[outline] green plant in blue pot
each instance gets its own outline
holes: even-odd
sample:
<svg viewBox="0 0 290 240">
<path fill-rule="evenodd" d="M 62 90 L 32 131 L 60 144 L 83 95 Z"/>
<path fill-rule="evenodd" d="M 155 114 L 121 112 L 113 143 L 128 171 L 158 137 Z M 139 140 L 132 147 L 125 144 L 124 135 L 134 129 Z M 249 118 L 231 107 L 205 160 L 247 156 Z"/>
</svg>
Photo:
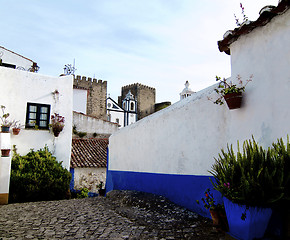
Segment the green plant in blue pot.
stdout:
<svg viewBox="0 0 290 240">
<path fill-rule="evenodd" d="M 239 141 L 237 145 L 237 152 L 234 151 L 232 145 L 227 145 L 227 151 L 222 149 L 215 161 L 210 172 L 214 176 L 213 187 L 222 194 L 224 198 L 224 204 L 229 226 L 230 234 L 239 239 L 248 240 L 256 238 L 262 238 L 264 234 L 271 216 L 273 206 L 283 199 L 285 191 L 284 170 L 285 164 L 277 152 L 272 148 L 265 149 L 257 144 L 253 137 L 252 140 L 248 140 L 243 143 L 242 151 L 240 150 Z"/>
</svg>

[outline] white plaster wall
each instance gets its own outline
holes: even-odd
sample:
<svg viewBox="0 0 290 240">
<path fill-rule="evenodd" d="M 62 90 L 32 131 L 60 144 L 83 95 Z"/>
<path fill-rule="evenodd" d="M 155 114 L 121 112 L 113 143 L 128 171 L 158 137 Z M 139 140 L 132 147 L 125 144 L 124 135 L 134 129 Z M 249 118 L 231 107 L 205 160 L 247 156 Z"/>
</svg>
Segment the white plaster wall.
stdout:
<svg viewBox="0 0 290 240">
<path fill-rule="evenodd" d="M 97 185 L 102 181 L 103 182 L 105 187 L 106 177 L 106 168 L 75 168 L 74 171 L 74 188 L 75 190 L 79 190 L 83 188 L 87 188 L 90 192 L 97 193 L 98 191 Z"/>
<path fill-rule="evenodd" d="M 244 80 L 253 74 L 253 81 L 247 85 L 244 97 L 244 103 L 241 109 L 229 110 L 226 105 L 218 106 L 209 101 L 208 97 L 215 99 L 216 93 L 212 90 L 217 86 L 212 86 L 199 92 L 141 120 L 134 124 L 122 129 L 111 136 L 109 143 L 109 170 L 178 174 L 203 175 L 209 175 L 208 171 L 211 167 L 221 148 L 225 148 L 228 143 L 236 144 L 237 140 L 241 142 L 254 136 L 259 143 L 264 146 L 270 146 L 272 142 L 281 137 L 285 138 L 290 132 L 290 110 L 289 106 L 290 98 L 290 46 L 289 42 L 290 36 L 290 11 L 276 19 L 273 19 L 266 27 L 259 28 L 234 43 L 231 49 L 232 59 L 232 76 L 231 80 L 235 81 L 236 75 L 240 74 Z"/>
<path fill-rule="evenodd" d="M 0 47 L 0 55 L 3 54 L 1 57 L 1 58 L 3 61 L 3 63 L 7 63 L 12 64 L 17 66 L 15 67 L 23 67 L 26 71 L 30 68 L 32 67 L 33 63 L 31 60 L 26 59 L 26 58 L 15 53 L 11 52 L 6 49 Z"/>
<path fill-rule="evenodd" d="M 135 123 L 136 121 L 136 114 L 130 113 L 129 114 L 129 124 Z"/>
<path fill-rule="evenodd" d="M 120 127 L 123 127 L 124 125 L 124 112 L 110 111 L 111 117 L 111 122 L 117 123 L 116 122 L 117 117 L 119 119 L 119 123 Z"/>
<path fill-rule="evenodd" d="M 73 115 L 73 123 L 76 127 L 77 131 L 82 132 L 92 133 L 107 134 L 111 134 L 117 131 L 118 129 L 118 125 L 110 122 L 99 119 L 94 117 L 90 117 L 90 116 L 74 112 Z"/>
<path fill-rule="evenodd" d="M 73 111 L 80 112 L 86 114 L 87 104 L 87 92 L 89 91 L 82 89 L 73 89 Z"/>
<path fill-rule="evenodd" d="M 11 119 L 19 120 L 24 126 L 26 118 L 26 114 L 27 102 L 46 104 L 51 105 L 51 115 L 55 112 L 65 117 L 65 127 L 57 139 L 47 130 L 22 129 L 18 136 L 11 135 L 11 146 L 16 145 L 19 154 L 26 154 L 32 149 L 37 150 L 47 145 L 52 153 L 56 156 L 57 160 L 63 162 L 63 166 L 69 170 L 71 149 L 72 129 L 72 98 L 73 80 L 72 76 L 55 77 L 40 75 L 41 74 L 0 67 L 0 80 L 1 84 L 0 93 L 0 104 L 6 106 L 6 109 L 10 114 Z M 59 95 L 57 98 L 52 94 L 55 90 L 59 90 Z"/>
</svg>

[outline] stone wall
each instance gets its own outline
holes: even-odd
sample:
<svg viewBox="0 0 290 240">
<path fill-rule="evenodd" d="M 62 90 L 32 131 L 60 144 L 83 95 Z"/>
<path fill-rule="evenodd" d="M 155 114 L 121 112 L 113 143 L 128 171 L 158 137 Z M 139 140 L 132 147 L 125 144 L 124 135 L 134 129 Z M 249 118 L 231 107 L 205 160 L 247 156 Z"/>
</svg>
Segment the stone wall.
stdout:
<svg viewBox="0 0 290 240">
<path fill-rule="evenodd" d="M 156 92 L 155 88 L 150 87 L 143 85 L 139 83 L 135 83 L 125 86 L 123 86 L 121 91 L 121 95 L 118 100 L 119 101 L 119 105 L 121 106 L 121 102 L 125 97 L 129 90 L 131 91 L 131 92 L 137 100 L 137 119 L 139 120 L 155 112 L 155 106 Z"/>
<path fill-rule="evenodd" d="M 87 104 L 87 110 L 86 114 L 100 119 L 106 120 L 106 107 L 107 85 L 107 81 L 105 81 L 89 78 L 91 77 L 87 78 L 86 77 L 77 75 L 74 79 L 74 85 L 77 87 L 88 89 Z"/>
</svg>

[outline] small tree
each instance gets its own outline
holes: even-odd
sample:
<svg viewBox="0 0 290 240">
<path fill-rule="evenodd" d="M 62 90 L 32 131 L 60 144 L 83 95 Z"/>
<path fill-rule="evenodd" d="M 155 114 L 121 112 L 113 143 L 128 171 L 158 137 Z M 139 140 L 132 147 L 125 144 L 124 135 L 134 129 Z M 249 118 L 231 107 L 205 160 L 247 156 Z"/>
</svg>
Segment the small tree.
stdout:
<svg viewBox="0 0 290 240">
<path fill-rule="evenodd" d="M 20 156 L 14 147 L 14 154 L 12 159 L 11 172 L 9 200 L 11 202 L 24 202 L 33 201 L 54 200 L 63 199 L 68 196 L 69 186 L 71 178 L 71 175 L 67 169 L 63 168 L 61 163 L 57 161 L 55 157 L 50 153 L 48 147 L 46 147 L 37 151 L 31 150 L 26 156 Z"/>
</svg>

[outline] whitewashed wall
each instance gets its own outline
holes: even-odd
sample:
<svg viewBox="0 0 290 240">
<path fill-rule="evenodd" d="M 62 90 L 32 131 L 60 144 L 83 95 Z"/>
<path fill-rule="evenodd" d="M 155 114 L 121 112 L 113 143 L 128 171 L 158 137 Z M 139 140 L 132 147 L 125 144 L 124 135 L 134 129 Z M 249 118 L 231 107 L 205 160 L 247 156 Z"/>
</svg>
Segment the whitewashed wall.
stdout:
<svg viewBox="0 0 290 240">
<path fill-rule="evenodd" d="M 105 134 L 111 134 L 117 131 L 118 129 L 118 124 L 106 121 L 80 113 L 74 112 L 73 115 L 73 123 L 76 127 L 77 131 L 82 132 L 92 133 Z"/>
<path fill-rule="evenodd" d="M 270 146 L 276 139 L 281 137 L 285 138 L 290 132 L 290 66 L 290 11 L 284 15 L 274 18 L 267 26 L 257 28 L 253 32 L 243 36 L 231 46 L 232 76 L 230 80 L 235 81 L 239 73 L 244 81 L 253 73 L 253 81 L 247 85 L 242 108 L 234 110 L 229 110 L 226 105 L 221 106 L 213 104 L 207 97 L 215 99 L 216 94 L 213 89 L 217 86 L 212 86 L 143 119 L 134 124 L 122 129 L 111 136 L 109 144 L 109 157 L 107 189 L 132 189 L 161 194 L 176 202 L 204 215 L 209 215 L 202 206 L 198 206 L 194 201 L 201 198 L 206 188 L 211 185 L 208 178 L 211 167 L 221 148 L 225 148 L 228 143 L 236 145 L 237 139 L 241 142 L 254 136 L 259 143 L 264 146 Z"/>
<path fill-rule="evenodd" d="M 6 106 L 6 109 L 10 114 L 11 119 L 19 120 L 24 126 L 26 118 L 27 102 L 46 104 L 51 105 L 51 115 L 55 112 L 65 117 L 65 126 L 59 137 L 55 138 L 48 130 L 44 130 L 22 129 L 18 136 L 11 135 L 11 146 L 16 145 L 19 154 L 26 154 L 32 149 L 37 150 L 47 145 L 54 154 L 58 161 L 63 161 L 63 166 L 69 170 L 71 149 L 72 129 L 72 98 L 73 80 L 72 76 L 55 77 L 40 75 L 41 74 L 0 67 L 0 80 L 1 84 L 0 93 L 0 104 Z M 58 89 L 59 96 L 55 98 L 53 92 Z"/>
<path fill-rule="evenodd" d="M 0 47 L 0 57 L 3 61 L 3 63 L 8 63 L 14 65 L 16 65 L 16 67 L 21 67 L 25 69 L 26 71 L 33 66 L 33 61 L 22 56 L 18 54 L 8 50 L 2 47 Z"/>
<path fill-rule="evenodd" d="M 73 111 L 79 112 L 85 114 L 86 114 L 87 106 L 87 98 L 88 90 L 82 89 L 73 89 Z"/>
</svg>

